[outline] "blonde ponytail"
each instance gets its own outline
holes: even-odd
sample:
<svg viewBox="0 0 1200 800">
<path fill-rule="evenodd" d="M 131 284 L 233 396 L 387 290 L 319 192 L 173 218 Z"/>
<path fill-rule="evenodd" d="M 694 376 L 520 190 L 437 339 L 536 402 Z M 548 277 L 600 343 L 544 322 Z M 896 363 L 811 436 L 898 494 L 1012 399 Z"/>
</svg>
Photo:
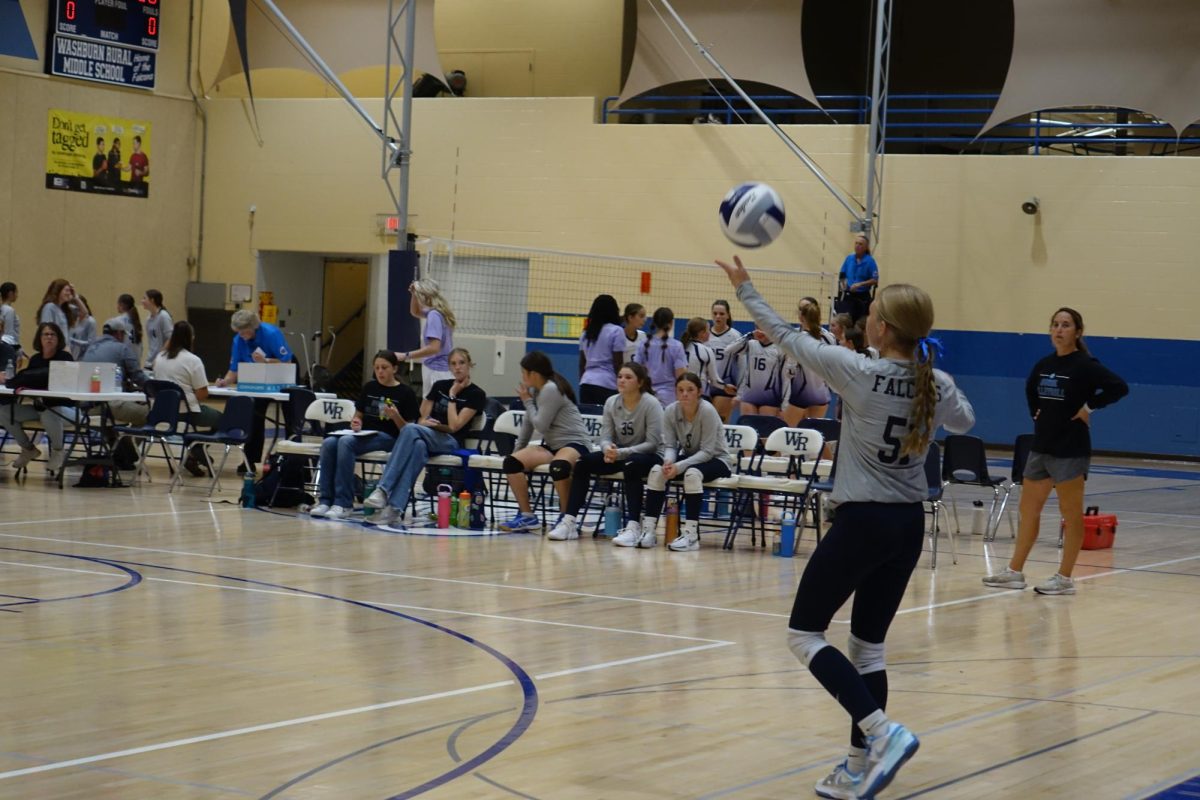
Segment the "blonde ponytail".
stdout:
<svg viewBox="0 0 1200 800">
<path fill-rule="evenodd" d="M 934 373 L 935 358 L 941 352 L 941 342 L 928 337 L 934 321 L 932 300 L 927 293 L 918 287 L 906 284 L 893 284 L 880 291 L 875 298 L 875 314 L 887 325 L 900 348 L 913 353 L 914 362 L 912 366 L 915 392 L 909 413 L 909 431 L 902 441 L 901 455 L 923 459 L 935 431 L 934 418 L 938 396 Z"/>
</svg>

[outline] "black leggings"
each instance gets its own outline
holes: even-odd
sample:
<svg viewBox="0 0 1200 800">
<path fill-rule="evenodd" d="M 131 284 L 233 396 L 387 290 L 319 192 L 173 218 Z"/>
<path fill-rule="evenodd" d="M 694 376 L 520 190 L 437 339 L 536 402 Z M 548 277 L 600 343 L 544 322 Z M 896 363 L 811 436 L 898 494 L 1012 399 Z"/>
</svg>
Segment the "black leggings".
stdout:
<svg viewBox="0 0 1200 800">
<path fill-rule="evenodd" d="M 792 630 L 823 634 L 841 605 L 854 593 L 850 631 L 857 639 L 874 644 L 883 643 L 921 553 L 924 533 L 924 512 L 922 503 L 846 503 L 839 506 L 832 525 L 811 556 L 799 583 L 789 624 Z M 857 722 L 886 705 L 886 675 L 883 670 L 862 676 L 841 652 L 829 645 L 818 652 L 808 666 L 815 676 Z"/>
<path fill-rule="evenodd" d="M 713 459 L 708 461 L 692 465 L 686 469 L 680 471 L 679 475 L 672 480 L 682 481 L 684 473 L 689 469 L 696 469 L 702 474 L 704 482 L 731 476 L 730 467 L 723 461 Z M 646 512 L 648 517 L 658 518 L 661 514 L 666 495 L 665 491 L 648 490 L 646 494 Z M 685 493 L 685 499 L 684 520 L 699 520 L 703 495 L 703 491 L 696 493 Z"/>
<path fill-rule="evenodd" d="M 623 487 L 626 504 L 627 520 L 639 520 L 641 515 L 645 478 L 654 465 L 661 464 L 661 460 L 656 453 L 638 453 L 627 459 L 610 463 L 604 462 L 603 452 L 592 452 L 578 459 L 575 465 L 566 513 L 576 517 L 585 502 L 593 476 L 611 475 L 623 471 Z"/>
<path fill-rule="evenodd" d="M 604 405 L 609 398 L 617 394 L 617 389 L 610 389 L 597 385 L 581 383 L 579 386 L 579 403 L 598 405 Z"/>
</svg>

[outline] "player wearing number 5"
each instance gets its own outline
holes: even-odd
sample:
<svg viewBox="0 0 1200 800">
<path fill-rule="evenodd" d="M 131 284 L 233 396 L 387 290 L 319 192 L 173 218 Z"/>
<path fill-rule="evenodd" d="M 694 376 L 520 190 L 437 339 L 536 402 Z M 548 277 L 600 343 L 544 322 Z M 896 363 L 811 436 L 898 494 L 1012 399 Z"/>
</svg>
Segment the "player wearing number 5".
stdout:
<svg viewBox="0 0 1200 800">
<path fill-rule="evenodd" d="M 908 285 L 891 285 L 879 292 L 870 307 L 866 328 L 869 341 L 881 351 L 879 360 L 865 359 L 848 350 L 796 331 L 761 298 L 738 257 L 732 265 L 718 261 L 737 290 L 737 296 L 777 345 L 805 369 L 822 377 L 843 399 L 844 413 L 833 499 L 839 506 L 832 526 L 817 546 L 800 580 L 789 624 L 788 646 L 853 718 L 848 758 L 816 786 L 818 796 L 871 798 L 881 791 L 918 747 L 918 740 L 905 726 L 889 721 L 884 711 L 888 699 L 883 642 L 922 550 L 926 488 L 923 463 L 929 442 L 940 425 L 953 432 L 966 432 L 974 424 L 974 410 L 950 377 L 933 366 L 940 343 L 928 337 L 934 321 L 932 302 L 924 290 Z M 826 642 L 825 634 L 833 615 L 854 594 L 847 655 Z"/>
</svg>

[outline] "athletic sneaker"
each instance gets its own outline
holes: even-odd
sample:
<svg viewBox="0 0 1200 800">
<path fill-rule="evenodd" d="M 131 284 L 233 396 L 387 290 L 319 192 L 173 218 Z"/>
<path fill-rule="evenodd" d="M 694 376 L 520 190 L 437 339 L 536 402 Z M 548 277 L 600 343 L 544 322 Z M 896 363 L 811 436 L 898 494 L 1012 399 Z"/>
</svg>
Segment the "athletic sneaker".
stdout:
<svg viewBox="0 0 1200 800">
<path fill-rule="evenodd" d="M 920 743 L 917 737 L 903 725 L 889 721 L 886 733 L 879 736 L 867 736 L 866 770 L 856 797 L 869 800 L 888 786 L 899 770 L 917 751 Z"/>
<path fill-rule="evenodd" d="M 579 534 L 578 526 L 575 518 L 570 518 L 562 516 L 548 535 L 548 539 L 558 541 L 579 539 Z"/>
<path fill-rule="evenodd" d="M 1026 582 L 1025 577 L 1022 572 L 1016 571 L 1006 566 L 1005 568 L 998 572 L 987 576 L 982 579 L 983 585 L 994 588 L 1019 589 L 1026 589 Z"/>
<path fill-rule="evenodd" d="M 655 527 L 651 526 L 647 526 L 647 528 L 643 530 L 637 543 L 637 547 L 643 549 L 654 549 L 657 545 L 657 539 Z"/>
<path fill-rule="evenodd" d="M 380 488 L 376 488 L 372 492 L 364 501 L 364 506 L 375 509 L 383 509 L 387 504 L 388 494 Z"/>
<path fill-rule="evenodd" d="M 832 772 L 816 784 L 814 788 L 816 794 L 821 797 L 836 800 L 856 800 L 858 796 L 857 791 L 862 782 L 863 774 L 850 772 L 847 761 L 843 760 Z"/>
<path fill-rule="evenodd" d="M 378 526 L 390 525 L 397 521 L 400 516 L 400 511 L 390 506 L 386 506 L 378 510 L 373 514 L 365 519 L 370 524 Z"/>
<path fill-rule="evenodd" d="M 642 531 L 638 522 L 631 521 L 623 528 L 613 540 L 614 546 L 627 547 L 637 547 L 642 536 Z"/>
<path fill-rule="evenodd" d="M 326 519 L 343 519 L 349 516 L 351 512 L 345 508 L 334 504 L 324 515 Z"/>
<path fill-rule="evenodd" d="M 308 510 L 309 515 L 313 517 L 324 517 L 330 510 L 330 505 L 322 502 Z"/>
<path fill-rule="evenodd" d="M 679 534 L 668 546 L 671 551 L 678 552 L 697 551 L 700 549 L 698 533 L 689 531 L 684 531 Z"/>
<path fill-rule="evenodd" d="M 500 530 L 508 532 L 526 532 L 540 529 L 542 526 L 541 520 L 535 515 L 518 512 L 514 517 L 500 525 Z"/>
<path fill-rule="evenodd" d="M 27 449 L 22 449 L 21 453 L 17 456 L 12 465 L 15 470 L 20 470 L 26 467 L 32 461 L 41 456 L 41 451 L 36 447 L 31 447 Z"/>
<path fill-rule="evenodd" d="M 1040 594 L 1047 595 L 1073 595 L 1076 591 L 1073 579 L 1061 575 L 1057 573 L 1044 582 L 1034 587 L 1034 591 Z"/>
</svg>

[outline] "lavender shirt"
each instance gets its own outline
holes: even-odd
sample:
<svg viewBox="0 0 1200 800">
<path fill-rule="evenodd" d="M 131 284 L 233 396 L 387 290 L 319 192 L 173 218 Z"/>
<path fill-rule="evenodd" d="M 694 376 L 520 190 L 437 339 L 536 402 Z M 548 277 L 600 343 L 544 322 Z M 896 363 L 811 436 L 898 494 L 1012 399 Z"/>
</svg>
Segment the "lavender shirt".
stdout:
<svg viewBox="0 0 1200 800">
<path fill-rule="evenodd" d="M 434 371 L 449 372 L 448 357 L 453 347 L 453 329 L 448 325 L 440 312 L 430 308 L 425 317 L 425 324 L 424 339 L 427 344 L 431 340 L 439 340 L 441 344 L 440 351 L 436 354 L 425 358 L 423 362 L 423 368 Z"/>
<path fill-rule="evenodd" d="M 579 347 L 585 358 L 585 369 L 580 379 L 580 383 L 596 386 L 612 390 L 617 389 L 616 372 L 614 365 L 614 356 L 625 351 L 626 340 L 623 328 L 609 322 L 601 330 L 595 342 L 588 342 L 585 334 L 581 335 Z"/>
<path fill-rule="evenodd" d="M 656 335 L 635 351 L 633 360 L 644 365 L 647 369 L 656 396 L 664 406 L 675 402 L 675 382 L 677 369 L 687 369 L 687 356 L 680 341 L 673 338 L 663 338 Z"/>
</svg>

